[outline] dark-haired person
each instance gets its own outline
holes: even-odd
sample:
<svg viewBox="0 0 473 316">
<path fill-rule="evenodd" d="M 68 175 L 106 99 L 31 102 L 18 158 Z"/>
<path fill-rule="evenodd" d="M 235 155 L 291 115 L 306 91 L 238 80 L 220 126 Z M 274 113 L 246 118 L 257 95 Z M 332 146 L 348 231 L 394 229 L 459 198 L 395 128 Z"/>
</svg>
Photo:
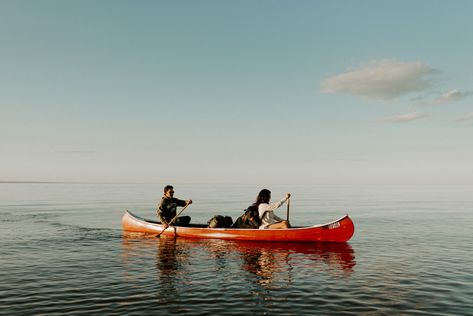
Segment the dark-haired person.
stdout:
<svg viewBox="0 0 473 316">
<path fill-rule="evenodd" d="M 177 207 L 183 207 L 189 204 L 192 204 L 192 200 L 186 200 L 186 201 L 174 198 L 174 190 L 172 185 L 168 185 L 164 187 L 164 195 L 157 210 L 157 215 L 162 224 L 168 226 L 171 221 L 176 215 L 177 211 Z M 180 216 L 175 220 L 174 225 L 177 226 L 187 226 L 191 220 L 191 216 Z"/>
<path fill-rule="evenodd" d="M 258 209 L 259 216 L 261 221 L 260 229 L 286 229 L 290 227 L 289 222 L 275 215 L 273 211 L 281 206 L 290 198 L 291 194 L 287 193 L 285 198 L 275 203 L 271 204 L 270 205 L 271 193 L 268 189 L 262 189 L 259 193 L 254 204 Z"/>
</svg>

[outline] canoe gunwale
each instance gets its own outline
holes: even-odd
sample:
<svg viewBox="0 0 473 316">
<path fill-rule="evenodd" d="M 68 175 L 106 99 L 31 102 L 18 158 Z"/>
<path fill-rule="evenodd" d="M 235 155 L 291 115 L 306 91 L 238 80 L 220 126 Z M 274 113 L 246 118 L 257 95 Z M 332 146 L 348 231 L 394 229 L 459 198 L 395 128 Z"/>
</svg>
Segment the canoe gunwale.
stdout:
<svg viewBox="0 0 473 316">
<path fill-rule="evenodd" d="M 341 221 L 348 217 L 348 214 L 345 215 L 336 220 L 323 224 L 318 224 L 310 226 L 302 226 L 292 227 L 284 230 L 308 229 L 315 228 L 319 228 L 331 225 Z M 202 228 L 216 230 L 247 230 L 254 231 L 259 229 L 249 228 L 238 228 L 234 227 L 228 228 L 209 228 L 204 224 L 189 224 L 192 226 L 181 226 L 188 228 Z M 150 224 L 157 225 L 163 227 L 162 223 L 155 221 L 146 219 L 142 217 L 136 215 L 127 209 L 126 212 L 134 218 Z M 266 230 L 276 231 L 280 231 L 280 229 L 273 229 L 267 228 Z M 176 227 L 181 227 L 180 225 Z"/>
<path fill-rule="evenodd" d="M 348 214 L 334 221 L 324 224 L 284 229 L 262 229 L 240 228 L 210 228 L 205 225 L 198 226 L 194 224 L 186 227 L 180 226 L 171 226 L 165 229 L 163 225 L 160 223 L 140 217 L 127 210 L 123 216 L 122 221 L 123 231 L 127 233 L 138 233 L 152 235 L 161 234 L 165 236 L 181 237 L 202 238 L 254 241 L 315 242 L 321 241 L 328 242 L 346 242 L 351 238 L 354 232 L 354 226 Z"/>
</svg>

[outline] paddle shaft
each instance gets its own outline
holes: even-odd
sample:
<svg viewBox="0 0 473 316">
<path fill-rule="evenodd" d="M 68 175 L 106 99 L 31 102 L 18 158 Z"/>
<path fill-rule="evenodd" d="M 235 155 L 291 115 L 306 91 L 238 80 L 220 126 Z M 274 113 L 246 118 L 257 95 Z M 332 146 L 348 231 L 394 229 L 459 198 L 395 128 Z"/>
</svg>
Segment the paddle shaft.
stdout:
<svg viewBox="0 0 473 316">
<path fill-rule="evenodd" d="M 164 225 L 164 229 L 155 237 L 160 237 L 161 234 L 170 226 L 171 226 L 180 215 L 180 214 L 184 212 L 184 210 L 191 204 L 186 204 L 184 208 L 166 225 Z"/>
<path fill-rule="evenodd" d="M 289 223 L 289 218 L 290 204 L 290 197 L 287 201 L 287 220 Z"/>
</svg>

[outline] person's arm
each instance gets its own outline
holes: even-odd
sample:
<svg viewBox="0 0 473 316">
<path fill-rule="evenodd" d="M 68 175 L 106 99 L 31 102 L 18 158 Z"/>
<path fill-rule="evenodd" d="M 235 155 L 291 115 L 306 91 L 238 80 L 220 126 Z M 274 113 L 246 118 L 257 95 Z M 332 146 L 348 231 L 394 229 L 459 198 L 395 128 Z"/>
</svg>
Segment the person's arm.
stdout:
<svg viewBox="0 0 473 316">
<path fill-rule="evenodd" d="M 289 199 L 290 195 L 289 195 L 277 202 L 272 204 L 269 204 L 265 211 L 273 211 L 278 208 L 280 207 Z"/>
<path fill-rule="evenodd" d="M 182 207 L 186 206 L 188 204 L 192 204 L 192 200 L 183 200 L 175 199 L 175 201 L 177 204 L 177 206 Z"/>
</svg>

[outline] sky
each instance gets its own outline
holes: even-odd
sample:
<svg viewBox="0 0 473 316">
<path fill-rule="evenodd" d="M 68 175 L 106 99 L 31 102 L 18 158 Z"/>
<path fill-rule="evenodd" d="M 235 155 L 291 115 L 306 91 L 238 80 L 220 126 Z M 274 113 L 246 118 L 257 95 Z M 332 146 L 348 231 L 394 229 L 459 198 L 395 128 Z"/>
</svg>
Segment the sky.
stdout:
<svg viewBox="0 0 473 316">
<path fill-rule="evenodd" d="M 237 1 L 138 1 L 104 0 L 96 1 L 0 0 L 0 181 L 23 181 L 169 183 L 181 182 L 270 184 L 276 183 L 328 184 L 473 184 L 473 1 L 336 1 L 241 0 Z"/>
</svg>

